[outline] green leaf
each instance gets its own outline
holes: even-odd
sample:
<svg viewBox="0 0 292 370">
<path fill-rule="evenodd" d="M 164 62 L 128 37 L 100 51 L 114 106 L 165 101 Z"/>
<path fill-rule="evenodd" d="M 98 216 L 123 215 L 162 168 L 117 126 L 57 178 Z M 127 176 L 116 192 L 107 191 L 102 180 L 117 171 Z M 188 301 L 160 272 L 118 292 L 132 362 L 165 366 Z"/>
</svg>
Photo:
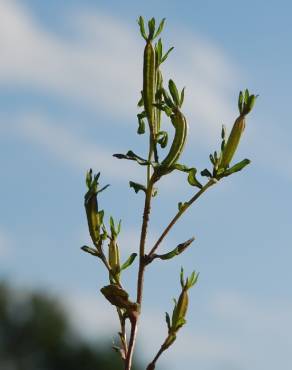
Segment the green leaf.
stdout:
<svg viewBox="0 0 292 370">
<path fill-rule="evenodd" d="M 104 187 L 97 191 L 97 195 L 98 194 L 102 192 L 110 186 L 109 184 L 105 185 Z"/>
<path fill-rule="evenodd" d="M 165 312 L 165 319 L 167 324 L 168 330 L 169 332 L 171 329 L 171 322 L 170 317 L 168 313 L 169 312 Z"/>
<path fill-rule="evenodd" d="M 181 108 L 184 101 L 185 91 L 185 87 L 184 87 L 181 92 L 180 101 L 180 105 L 179 105 Z"/>
<path fill-rule="evenodd" d="M 203 169 L 205 170 L 201 171 L 201 176 L 203 176 L 207 177 L 212 178 L 212 175 L 208 169 Z"/>
<path fill-rule="evenodd" d="M 182 164 L 176 163 L 174 166 L 175 169 L 183 172 L 188 172 L 192 169 L 188 167 L 187 166 Z"/>
<path fill-rule="evenodd" d="M 90 189 L 92 182 L 92 170 L 91 168 L 88 172 L 87 170 L 86 179 L 86 184 L 88 188 L 89 189 Z"/>
<path fill-rule="evenodd" d="M 82 246 L 81 249 L 82 250 L 85 252 L 97 257 L 99 257 L 99 255 L 98 251 L 94 249 L 87 246 Z"/>
<path fill-rule="evenodd" d="M 141 97 L 137 104 L 138 107 L 143 107 L 144 105 L 144 103 L 142 91 L 141 92 Z"/>
<path fill-rule="evenodd" d="M 257 96 L 253 95 L 252 94 L 249 98 L 248 103 L 248 113 L 252 110 L 255 104 L 255 103 Z"/>
<path fill-rule="evenodd" d="M 175 108 L 175 105 L 174 105 L 172 100 L 171 99 L 170 95 L 168 93 L 164 88 L 162 91 L 164 100 L 166 104 L 169 108 Z"/>
<path fill-rule="evenodd" d="M 132 253 L 129 257 L 121 267 L 121 271 L 126 269 L 131 266 L 137 256 L 137 253 Z"/>
<path fill-rule="evenodd" d="M 145 121 L 142 119 L 141 118 L 138 122 L 138 126 L 137 133 L 140 135 L 145 133 Z"/>
<path fill-rule="evenodd" d="M 142 191 L 146 194 L 146 187 L 144 185 L 131 181 L 130 180 L 129 185 L 130 187 L 134 189 L 135 193 L 139 193 L 137 192 Z"/>
<path fill-rule="evenodd" d="M 175 84 L 173 80 L 170 79 L 168 85 L 170 93 L 175 104 L 178 108 L 180 105 L 180 100 L 179 93 Z"/>
<path fill-rule="evenodd" d="M 181 268 L 180 275 L 180 279 L 181 287 L 183 288 L 185 286 L 184 277 L 184 271 L 182 266 Z"/>
<path fill-rule="evenodd" d="M 147 36 L 145 30 L 144 20 L 142 16 L 141 15 L 138 19 L 138 23 L 140 27 L 140 32 L 142 36 L 145 40 L 147 40 Z"/>
<path fill-rule="evenodd" d="M 159 26 L 153 38 L 155 39 L 158 35 L 159 36 L 160 33 L 162 32 L 164 25 L 166 19 L 164 18 L 163 18 L 159 25 Z"/>
<path fill-rule="evenodd" d="M 245 105 L 247 105 L 249 100 L 249 90 L 247 89 L 245 89 L 244 97 L 244 101 Z"/>
<path fill-rule="evenodd" d="M 158 192 L 158 189 L 157 188 L 153 188 L 152 193 L 152 197 L 153 197 L 157 196 Z"/>
<path fill-rule="evenodd" d="M 172 109 L 170 107 L 166 106 L 165 105 L 164 109 L 163 109 L 167 116 L 170 117 L 172 113 Z"/>
<path fill-rule="evenodd" d="M 157 142 L 160 144 L 161 148 L 165 148 L 167 146 L 168 140 L 168 133 L 165 131 L 160 131 L 157 135 Z"/>
<path fill-rule="evenodd" d="M 161 61 L 160 65 L 161 64 L 167 59 L 167 58 L 170 53 L 174 48 L 175 47 L 171 47 L 162 58 Z"/>
<path fill-rule="evenodd" d="M 238 101 L 238 108 L 241 115 L 243 111 L 243 101 L 244 99 L 242 91 L 240 91 Z"/>
<path fill-rule="evenodd" d="M 148 21 L 148 25 L 149 33 L 148 38 L 149 40 L 153 40 L 155 31 L 155 19 L 154 17 L 152 18 Z"/>
<path fill-rule="evenodd" d="M 169 252 L 161 255 L 156 255 L 156 258 L 158 258 L 162 260 L 167 260 L 172 258 L 180 254 L 185 251 L 188 247 L 194 240 L 196 238 L 192 238 L 178 245 L 176 248 Z"/>
<path fill-rule="evenodd" d="M 226 145 L 226 141 L 224 140 L 222 140 L 221 145 L 221 149 L 220 147 L 221 151 L 221 156 L 224 150 Z"/>
<path fill-rule="evenodd" d="M 222 125 L 221 136 L 222 140 L 225 140 L 226 136 L 226 126 L 224 125 Z"/>
<path fill-rule="evenodd" d="M 188 281 L 187 289 L 189 289 L 197 283 L 199 275 L 199 273 L 196 273 L 194 270 L 193 272 L 189 278 Z"/>
<path fill-rule="evenodd" d="M 196 168 L 192 168 L 189 172 L 188 177 L 188 182 L 191 186 L 195 186 L 201 189 L 202 188 L 202 184 L 197 180 L 196 176 L 197 170 Z"/>
<path fill-rule="evenodd" d="M 115 229 L 114 220 L 112 216 L 110 216 L 110 227 L 112 234 L 115 233 Z"/>
<path fill-rule="evenodd" d="M 236 164 L 230 168 L 224 171 L 222 177 L 225 177 L 230 175 L 236 172 L 238 172 L 242 170 L 244 168 L 249 164 L 252 162 L 248 159 L 245 159 L 240 162 Z"/>
<path fill-rule="evenodd" d="M 124 154 L 113 154 L 114 157 L 120 159 L 124 159 L 136 161 L 138 164 L 143 165 L 148 165 L 149 163 L 150 162 L 137 155 L 132 151 L 131 150 Z"/>
</svg>

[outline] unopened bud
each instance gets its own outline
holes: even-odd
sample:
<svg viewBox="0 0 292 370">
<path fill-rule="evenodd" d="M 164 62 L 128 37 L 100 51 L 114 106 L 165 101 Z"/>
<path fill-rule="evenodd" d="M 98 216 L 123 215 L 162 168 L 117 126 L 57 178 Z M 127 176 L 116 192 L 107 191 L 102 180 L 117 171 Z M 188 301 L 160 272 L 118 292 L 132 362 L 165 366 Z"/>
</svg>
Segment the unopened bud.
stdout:
<svg viewBox="0 0 292 370">
<path fill-rule="evenodd" d="M 240 141 L 241 137 L 242 134 L 245 128 L 245 117 L 241 115 L 236 119 L 226 144 L 223 151 L 220 166 L 222 168 L 227 168 L 229 165 L 236 151 Z"/>
</svg>

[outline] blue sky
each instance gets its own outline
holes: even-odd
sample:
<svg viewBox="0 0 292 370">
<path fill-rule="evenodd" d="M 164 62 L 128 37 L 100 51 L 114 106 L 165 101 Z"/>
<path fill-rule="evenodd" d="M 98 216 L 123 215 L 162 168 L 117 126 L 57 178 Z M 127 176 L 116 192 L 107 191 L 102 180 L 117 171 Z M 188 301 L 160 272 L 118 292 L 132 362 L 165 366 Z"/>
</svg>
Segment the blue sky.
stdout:
<svg viewBox="0 0 292 370">
<path fill-rule="evenodd" d="M 172 298 L 179 293 L 178 273 L 182 264 L 188 273 L 195 269 L 201 273 L 199 283 L 192 291 L 187 326 L 181 331 L 172 351 L 162 358 L 160 366 L 171 370 L 199 368 L 203 370 L 234 370 L 288 368 L 291 364 L 290 351 L 292 343 L 291 246 L 291 205 L 292 165 L 290 96 L 292 55 L 290 44 L 292 34 L 290 1 L 226 1 L 184 2 L 172 1 L 122 2 L 72 1 L 0 0 L 0 163 L 2 170 L 0 224 L 0 276 L 21 287 L 38 288 L 59 295 L 69 309 L 74 324 L 87 336 L 104 335 L 110 339 L 118 325 L 112 318 L 113 311 L 97 292 L 106 282 L 106 273 L 94 259 L 82 254 L 79 247 L 89 242 L 83 205 L 85 171 L 89 168 L 102 172 L 101 181 L 112 185 L 101 197 L 100 201 L 107 214 L 122 219 L 121 247 L 124 258 L 135 249 L 138 242 L 143 200 L 141 195 L 135 195 L 128 187 L 128 180 L 143 181 L 144 171 L 130 163 L 116 161 L 111 154 L 132 149 L 142 154 L 146 149 L 145 138 L 136 136 L 136 105 L 141 87 L 143 41 L 139 35 L 136 20 L 140 13 L 146 17 L 168 18 L 163 35 L 165 46 L 176 46 L 164 69 L 165 79 L 174 78 L 179 87 L 186 86 L 185 113 L 189 120 L 191 134 L 182 160 L 201 169 L 206 167 L 209 153 L 218 147 L 222 122 L 230 128 L 235 118 L 238 91 L 246 87 L 260 95 L 256 107 L 248 118 L 247 128 L 236 158 L 250 158 L 253 162 L 246 170 L 221 182 L 204 196 L 175 228 L 162 246 L 165 251 L 195 234 L 197 240 L 186 254 L 168 262 L 152 264 L 146 277 L 145 301 L 139 346 L 145 360 L 151 358 L 167 333 L 163 312 L 172 310 Z M 193 192 L 181 175 L 174 174 L 160 184 L 160 195 L 153 203 L 153 218 L 150 225 L 149 248 L 176 209 L 178 202 L 189 198 Z M 130 292 L 134 296 L 136 266 L 123 277 Z M 150 329 L 152 324 L 156 329 L 154 338 Z"/>
</svg>

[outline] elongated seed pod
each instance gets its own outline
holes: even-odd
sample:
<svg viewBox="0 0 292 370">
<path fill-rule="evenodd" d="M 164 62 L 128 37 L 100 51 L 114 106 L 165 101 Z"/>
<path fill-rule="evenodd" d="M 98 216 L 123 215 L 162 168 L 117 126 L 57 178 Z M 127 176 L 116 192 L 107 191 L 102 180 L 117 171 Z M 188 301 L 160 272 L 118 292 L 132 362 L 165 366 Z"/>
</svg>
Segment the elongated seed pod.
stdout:
<svg viewBox="0 0 292 370">
<path fill-rule="evenodd" d="M 109 244 L 109 252 L 108 250 L 109 257 L 108 255 L 109 264 L 112 270 L 114 277 L 119 280 L 120 261 L 119 253 L 119 249 L 117 244 L 115 240 L 111 240 Z M 110 278 L 111 280 L 111 275 Z"/>
<path fill-rule="evenodd" d="M 91 191 L 90 191 L 86 194 L 85 199 L 85 207 L 87 216 L 88 226 L 91 238 L 94 243 L 98 242 L 100 237 L 100 226 L 98 214 L 97 194 Z"/>
<path fill-rule="evenodd" d="M 155 59 L 155 51 L 152 43 L 148 40 L 145 47 L 144 52 L 143 75 L 143 96 L 144 106 L 146 113 L 150 129 L 151 134 L 153 135 L 153 140 L 156 133 L 156 128 L 154 127 L 155 123 L 154 108 L 153 104 L 155 101 L 156 76 Z"/>
<path fill-rule="evenodd" d="M 173 167 L 177 162 L 184 148 L 186 141 L 188 129 L 188 125 L 186 120 L 183 114 L 179 110 L 175 110 L 177 111 L 171 115 L 171 121 L 175 129 L 175 133 L 173 141 L 169 152 L 161 164 L 156 170 L 156 176 L 158 179 L 162 176 L 170 172 L 174 169 Z"/>
<path fill-rule="evenodd" d="M 174 332 L 180 328 L 180 324 L 182 319 L 184 319 L 187 311 L 189 298 L 188 297 L 187 289 L 188 288 L 184 287 L 179 297 L 179 299 L 173 313 L 172 322 L 172 329 Z"/>
<path fill-rule="evenodd" d="M 228 167 L 235 153 L 240 141 L 241 136 L 245 128 L 245 117 L 244 115 L 240 115 L 236 120 L 234 124 L 223 151 L 220 166 L 220 168 L 224 168 L 224 169 Z"/>
</svg>

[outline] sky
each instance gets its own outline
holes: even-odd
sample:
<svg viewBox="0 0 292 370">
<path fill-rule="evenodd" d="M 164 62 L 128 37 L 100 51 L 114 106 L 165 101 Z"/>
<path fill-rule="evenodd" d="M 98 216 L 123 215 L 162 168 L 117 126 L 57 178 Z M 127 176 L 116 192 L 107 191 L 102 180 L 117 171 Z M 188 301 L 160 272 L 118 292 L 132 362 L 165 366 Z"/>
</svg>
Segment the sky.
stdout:
<svg viewBox="0 0 292 370">
<path fill-rule="evenodd" d="M 68 309 L 72 322 L 81 335 L 91 338 L 98 336 L 110 342 L 119 325 L 113 318 L 114 310 L 101 296 L 99 289 L 107 283 L 107 275 L 100 262 L 80 251 L 81 245 L 90 244 L 83 204 L 85 172 L 91 167 L 96 172 L 101 171 L 101 183 L 111 185 L 100 197 L 100 207 L 105 209 L 106 218 L 122 219 L 120 246 L 123 261 L 137 249 L 144 196 L 129 189 L 128 181 L 145 181 L 145 169 L 112 157 L 113 153 L 123 153 L 131 149 L 143 156 L 148 148 L 145 136 L 137 136 L 137 104 L 142 84 L 142 58 L 144 44 L 137 27 L 137 16 L 167 18 L 162 36 L 165 47 L 175 46 L 163 68 L 165 79 L 173 78 L 179 87 L 186 87 L 184 111 L 190 125 L 188 142 L 181 161 L 203 170 L 208 164 L 208 155 L 220 145 L 221 124 L 231 128 L 237 113 L 237 97 L 240 90 L 247 88 L 259 95 L 254 111 L 247 117 L 247 126 L 235 159 L 249 158 L 253 162 L 244 171 L 221 181 L 204 195 L 174 228 L 160 248 L 165 252 L 193 235 L 197 239 L 184 254 L 172 260 L 153 263 L 146 272 L 144 305 L 138 342 L 140 355 L 145 363 L 153 357 L 166 335 L 165 311 L 172 312 L 172 298 L 179 295 L 179 270 L 183 265 L 187 274 L 195 270 L 200 272 L 199 282 L 191 291 L 187 324 L 179 333 L 176 343 L 161 359 L 157 369 L 244 370 L 270 370 L 291 368 L 292 325 L 291 214 L 292 165 L 291 124 L 292 4 L 288 1 L 164 1 L 125 1 L 55 0 L 0 0 L 0 164 L 2 171 L 0 198 L 0 277 L 23 289 L 39 289 L 58 296 Z M 194 192 L 182 175 L 175 173 L 162 181 L 153 204 L 147 247 L 151 247 L 176 210 L 178 202 L 190 198 Z M 131 296 L 135 295 L 137 264 L 124 273 L 123 281 Z"/>
</svg>

